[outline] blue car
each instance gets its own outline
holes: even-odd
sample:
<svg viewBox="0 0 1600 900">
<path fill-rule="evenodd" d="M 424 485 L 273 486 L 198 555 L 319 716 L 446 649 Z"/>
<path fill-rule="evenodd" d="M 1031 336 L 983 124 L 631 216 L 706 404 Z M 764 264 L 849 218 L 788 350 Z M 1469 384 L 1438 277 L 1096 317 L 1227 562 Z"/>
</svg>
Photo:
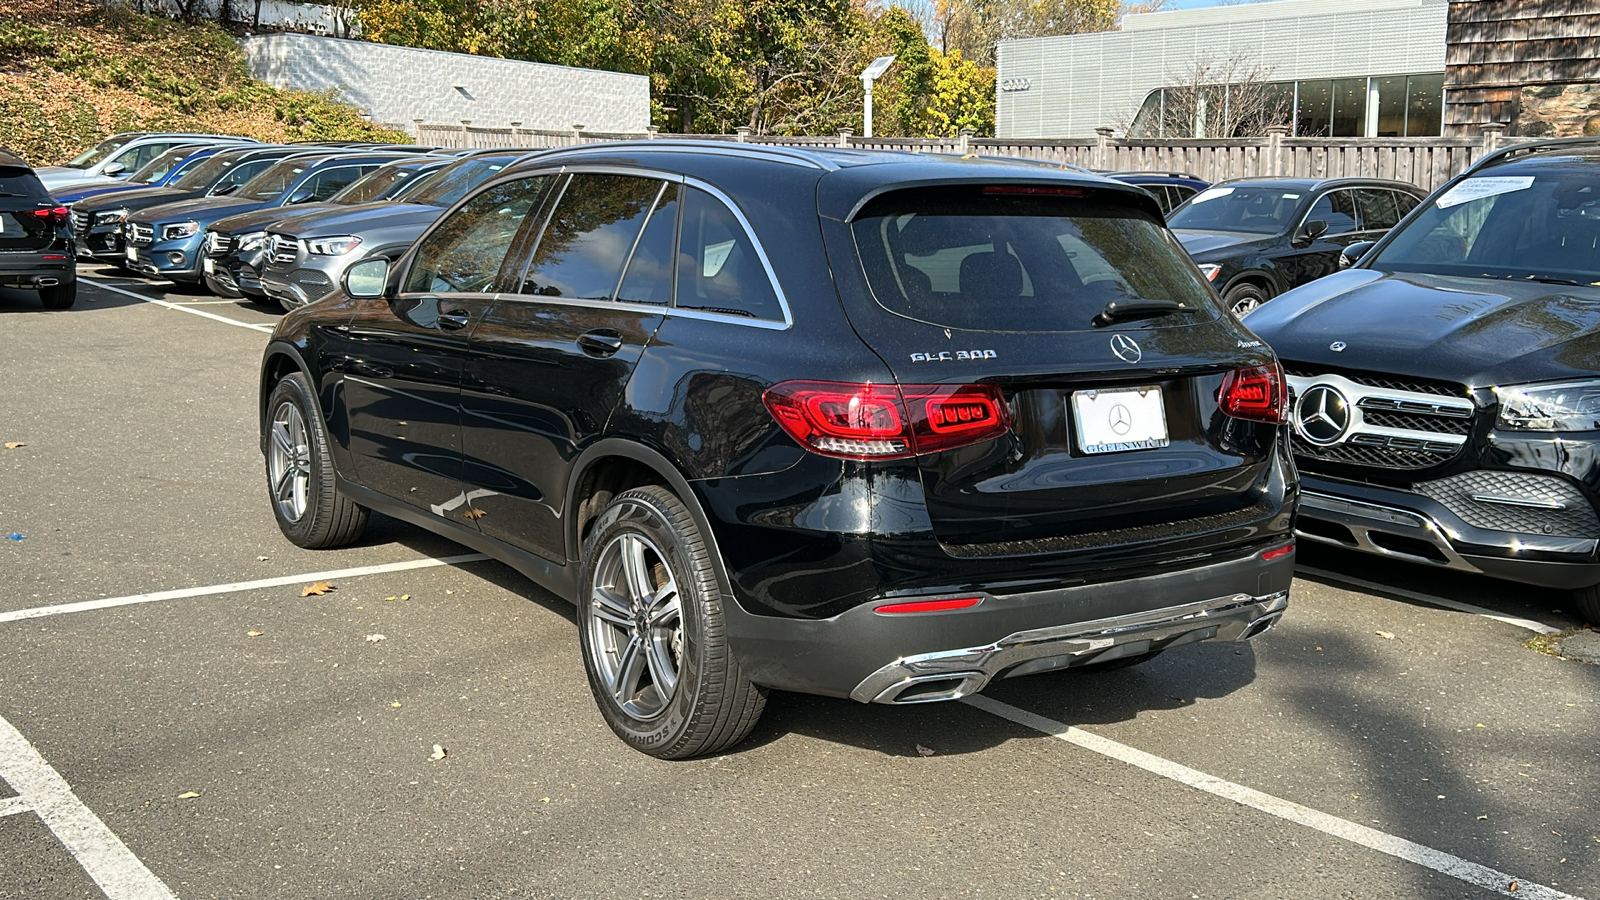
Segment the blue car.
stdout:
<svg viewBox="0 0 1600 900">
<path fill-rule="evenodd" d="M 325 200 L 368 173 L 385 164 L 414 155 L 385 151 L 322 150 L 284 157 L 233 192 L 223 196 L 211 196 L 148 207 L 129 216 L 124 224 L 124 266 L 147 277 L 164 278 L 176 283 L 197 284 L 202 281 L 203 237 L 205 230 L 219 219 L 263 209 L 286 207 Z"/>
</svg>

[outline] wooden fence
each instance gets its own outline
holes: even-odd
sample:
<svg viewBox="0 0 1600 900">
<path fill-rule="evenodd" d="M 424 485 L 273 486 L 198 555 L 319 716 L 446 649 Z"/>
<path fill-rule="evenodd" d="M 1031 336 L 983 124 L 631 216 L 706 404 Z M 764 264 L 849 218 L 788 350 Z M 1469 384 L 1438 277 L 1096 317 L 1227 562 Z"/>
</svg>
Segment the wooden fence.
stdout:
<svg viewBox="0 0 1600 900">
<path fill-rule="evenodd" d="M 1498 127 L 1485 129 L 1483 138 L 1294 138 L 1279 130 L 1264 137 L 1231 139 L 1116 139 L 1105 129 L 1093 139 L 1010 140 L 977 138 L 968 133 L 951 139 L 863 138 L 846 131 L 835 137 L 760 137 L 743 130 L 737 135 L 615 134 L 600 134 L 578 130 L 562 131 L 417 124 L 418 140 L 423 144 L 470 149 L 509 147 L 543 149 L 614 140 L 659 139 L 697 139 L 799 147 L 820 147 L 1026 158 L 1102 171 L 1144 171 L 1185 172 L 1211 182 L 1240 177 L 1376 177 L 1408 182 L 1431 192 L 1505 141 Z"/>
</svg>

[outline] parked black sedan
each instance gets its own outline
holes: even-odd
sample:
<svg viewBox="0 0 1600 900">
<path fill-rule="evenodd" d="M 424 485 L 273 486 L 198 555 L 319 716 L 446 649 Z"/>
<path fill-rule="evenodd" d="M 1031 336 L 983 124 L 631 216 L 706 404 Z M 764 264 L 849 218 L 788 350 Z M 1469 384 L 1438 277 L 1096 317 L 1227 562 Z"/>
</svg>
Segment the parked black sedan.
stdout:
<svg viewBox="0 0 1600 900">
<path fill-rule="evenodd" d="M 1372 179 L 1310 179 L 1272 178 L 1223 181 L 1198 194 L 1169 215 L 1168 224 L 1234 313 L 1243 317 L 1277 294 L 1340 270 L 1340 254 L 1349 244 L 1381 238 L 1425 198 L 1424 191 L 1403 182 Z"/>
</svg>

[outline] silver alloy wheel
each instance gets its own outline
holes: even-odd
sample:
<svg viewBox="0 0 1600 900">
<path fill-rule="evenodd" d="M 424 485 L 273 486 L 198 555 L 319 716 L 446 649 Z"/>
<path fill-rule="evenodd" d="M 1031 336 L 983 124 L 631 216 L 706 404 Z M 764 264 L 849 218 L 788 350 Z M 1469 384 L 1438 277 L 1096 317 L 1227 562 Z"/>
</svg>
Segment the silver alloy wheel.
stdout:
<svg viewBox="0 0 1600 900">
<path fill-rule="evenodd" d="M 310 450 L 308 432 L 304 418 L 296 404 L 283 401 L 274 412 L 271 426 L 268 459 L 269 485 L 278 514 L 285 522 L 298 523 L 307 511 L 310 476 Z"/>
<path fill-rule="evenodd" d="M 1258 298 L 1252 297 L 1248 297 L 1235 302 L 1232 306 L 1231 310 L 1237 318 L 1243 318 L 1260 307 L 1261 302 Z"/>
<path fill-rule="evenodd" d="M 636 720 L 650 720 L 662 714 L 673 698 L 679 680 L 682 651 L 682 614 L 676 578 L 660 549 L 645 536 L 632 532 L 618 535 L 600 551 L 586 626 L 589 630 L 591 660 L 608 693 L 623 711 Z"/>
</svg>

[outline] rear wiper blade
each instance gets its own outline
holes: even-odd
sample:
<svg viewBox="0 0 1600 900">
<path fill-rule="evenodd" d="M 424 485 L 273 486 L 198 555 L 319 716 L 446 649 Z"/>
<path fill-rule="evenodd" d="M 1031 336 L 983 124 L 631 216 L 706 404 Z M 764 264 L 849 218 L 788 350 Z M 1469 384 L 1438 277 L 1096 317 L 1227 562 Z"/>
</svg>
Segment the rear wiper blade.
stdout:
<svg viewBox="0 0 1600 900">
<path fill-rule="evenodd" d="M 1142 298 L 1138 299 L 1116 300 L 1110 302 L 1091 322 L 1096 327 L 1102 327 L 1118 320 L 1168 314 L 1188 311 L 1193 308 L 1180 301 L 1163 298 Z"/>
</svg>

